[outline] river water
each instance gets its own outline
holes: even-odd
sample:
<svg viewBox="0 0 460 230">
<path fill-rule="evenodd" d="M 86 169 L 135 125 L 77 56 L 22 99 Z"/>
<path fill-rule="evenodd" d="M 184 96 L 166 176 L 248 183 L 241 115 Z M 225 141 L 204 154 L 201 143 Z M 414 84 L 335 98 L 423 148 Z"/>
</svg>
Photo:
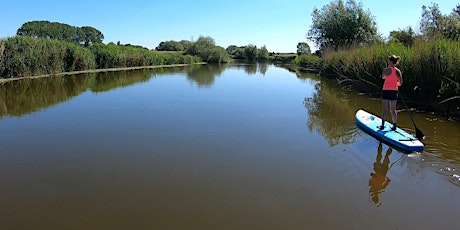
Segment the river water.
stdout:
<svg viewBox="0 0 460 230">
<path fill-rule="evenodd" d="M 380 115 L 381 101 L 340 87 L 335 83 L 310 74 L 293 73 L 273 65 L 261 64 L 233 65 L 220 66 L 211 65 L 99 73 L 8 82 L 0 86 L 0 229 L 453 229 L 459 226 L 460 200 L 460 123 L 430 114 L 413 113 L 417 127 L 427 135 L 424 152 L 406 154 L 381 143 L 356 127 L 353 116 L 359 108 Z M 412 133 L 414 125 L 399 102 L 399 126 Z"/>
</svg>

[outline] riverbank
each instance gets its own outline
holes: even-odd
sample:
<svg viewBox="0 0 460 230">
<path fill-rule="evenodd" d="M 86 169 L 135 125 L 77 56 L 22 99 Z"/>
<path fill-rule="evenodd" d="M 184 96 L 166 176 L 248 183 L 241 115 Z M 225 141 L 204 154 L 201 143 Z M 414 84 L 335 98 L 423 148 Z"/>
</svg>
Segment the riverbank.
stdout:
<svg viewBox="0 0 460 230">
<path fill-rule="evenodd" d="M 59 76 L 75 75 L 79 74 L 90 73 L 109 72 L 124 71 L 134 70 L 145 69 L 153 69 L 158 68 L 173 67 L 177 67 L 193 65 L 204 65 L 208 63 L 204 62 L 198 62 L 200 63 L 186 64 L 173 64 L 169 65 L 147 66 L 127 67 L 115 68 L 95 69 L 89 70 L 75 71 L 69 72 L 65 72 L 53 74 L 46 74 L 33 76 L 29 76 L 12 78 L 0 78 L 0 85 L 1 85 L 7 82 L 22 80 L 27 79 L 32 79 L 43 78 Z"/>
<path fill-rule="evenodd" d="M 414 109 L 419 112 L 430 112 L 449 119 L 450 120 L 460 121 L 460 108 L 457 101 L 460 101 L 460 96 L 456 96 L 446 100 L 439 100 L 439 97 L 433 98 L 429 100 L 421 101 L 417 89 L 413 89 L 406 87 L 399 90 L 404 96 L 405 102 L 411 110 Z M 379 86 L 370 82 L 365 79 L 352 79 L 333 71 L 323 69 L 318 66 L 305 67 L 294 64 L 289 64 L 278 65 L 292 72 L 299 72 L 298 77 L 303 73 L 312 73 L 326 79 L 333 80 L 344 89 L 349 88 L 361 93 L 365 94 L 372 98 L 379 98 L 381 90 Z M 373 87 L 368 87 L 371 83 Z M 415 90 L 415 97 L 413 96 Z M 409 95 L 412 97 L 405 97 Z"/>
</svg>

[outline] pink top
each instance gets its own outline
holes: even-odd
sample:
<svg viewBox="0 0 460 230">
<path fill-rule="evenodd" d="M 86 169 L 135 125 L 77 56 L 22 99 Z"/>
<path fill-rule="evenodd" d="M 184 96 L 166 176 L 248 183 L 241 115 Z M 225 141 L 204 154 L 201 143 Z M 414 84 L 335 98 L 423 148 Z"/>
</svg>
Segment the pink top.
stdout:
<svg viewBox="0 0 460 230">
<path fill-rule="evenodd" d="M 384 76 L 385 81 L 384 82 L 383 86 L 383 90 L 390 90 L 397 91 L 398 89 L 399 83 L 399 79 L 396 72 L 398 68 L 394 67 L 388 67 L 392 70 L 391 71 L 390 75 Z"/>
</svg>

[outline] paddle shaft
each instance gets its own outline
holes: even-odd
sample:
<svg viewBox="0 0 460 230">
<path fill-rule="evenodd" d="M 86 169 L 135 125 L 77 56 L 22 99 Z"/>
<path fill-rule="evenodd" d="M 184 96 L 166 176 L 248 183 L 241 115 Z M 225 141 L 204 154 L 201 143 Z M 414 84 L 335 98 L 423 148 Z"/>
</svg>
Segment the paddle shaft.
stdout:
<svg viewBox="0 0 460 230">
<path fill-rule="evenodd" d="M 424 139 L 425 135 L 423 133 L 416 125 L 411 112 L 407 105 L 406 104 L 406 103 L 402 94 L 399 90 L 398 92 L 405 107 L 408 111 L 410 118 L 414 126 L 416 133 L 416 138 L 420 139 Z"/>
</svg>

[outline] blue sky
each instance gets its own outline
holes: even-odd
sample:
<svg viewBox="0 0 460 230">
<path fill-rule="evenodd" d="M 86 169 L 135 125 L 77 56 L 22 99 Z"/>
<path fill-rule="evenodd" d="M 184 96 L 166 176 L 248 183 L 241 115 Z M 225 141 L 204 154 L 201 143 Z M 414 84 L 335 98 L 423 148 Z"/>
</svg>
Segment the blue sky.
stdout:
<svg viewBox="0 0 460 230">
<path fill-rule="evenodd" d="M 118 1 L 98 0 L 66 0 L 45 0 L 35 1 L 15 0 L 17 1 L 3 1 L 0 16 L 0 38 L 14 36 L 17 30 L 23 23 L 36 20 L 44 20 L 63 23 L 73 26 L 91 26 L 101 31 L 105 35 L 104 43 L 115 42 L 119 41 L 123 44 L 141 45 L 150 49 L 154 48 L 162 41 L 176 40 L 175 41 L 196 39 L 200 36 L 210 36 L 215 40 L 216 44 L 225 48 L 231 45 L 242 46 L 252 44 L 260 48 L 265 45 L 270 52 L 296 52 L 297 42 L 308 42 L 315 50 L 313 43 L 306 40 L 305 36 L 309 29 L 312 21 L 311 13 L 315 7 L 320 9 L 334 0 L 193 0 L 172 0 L 162 1 L 154 0 L 150 1 L 144 0 Z M 390 31 L 401 29 L 411 26 L 417 31 L 418 25 L 421 18 L 421 9 L 422 5 L 432 6 L 432 0 L 392 0 L 380 1 L 368 0 L 362 1 L 364 10 L 369 10 L 376 20 L 379 33 L 387 37 Z M 456 5 L 460 4 L 460 0 L 443 0 L 438 2 L 442 14 L 449 14 Z"/>
</svg>

